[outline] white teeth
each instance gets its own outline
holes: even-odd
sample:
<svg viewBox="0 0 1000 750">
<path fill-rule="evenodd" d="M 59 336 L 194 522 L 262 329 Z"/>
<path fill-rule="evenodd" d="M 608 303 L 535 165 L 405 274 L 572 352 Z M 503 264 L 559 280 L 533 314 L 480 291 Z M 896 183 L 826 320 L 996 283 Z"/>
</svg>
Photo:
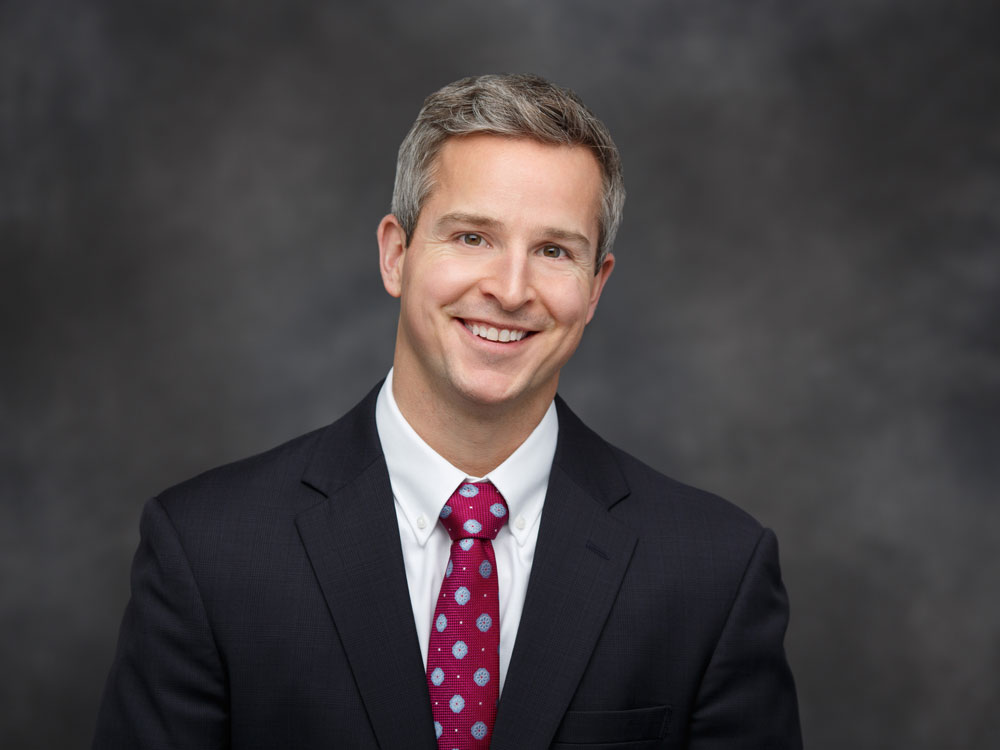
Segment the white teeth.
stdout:
<svg viewBox="0 0 1000 750">
<path fill-rule="evenodd" d="M 526 332 L 521 330 L 503 329 L 498 329 L 473 323 L 465 325 L 473 334 L 491 341 L 506 342 L 514 342 L 519 341 L 524 338 Z"/>
</svg>

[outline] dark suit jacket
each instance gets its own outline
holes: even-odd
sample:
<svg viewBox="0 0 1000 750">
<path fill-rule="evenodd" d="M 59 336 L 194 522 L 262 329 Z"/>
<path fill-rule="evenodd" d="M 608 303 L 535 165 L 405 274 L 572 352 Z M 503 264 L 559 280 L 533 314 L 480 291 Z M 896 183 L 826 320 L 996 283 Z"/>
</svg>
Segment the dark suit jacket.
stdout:
<svg viewBox="0 0 1000 750">
<path fill-rule="evenodd" d="M 436 748 L 430 705 L 405 576 L 391 488 L 374 421 L 375 391 L 338 422 L 265 453 L 209 472 L 149 500 L 143 513 L 140 544 L 133 564 L 131 594 L 98 722 L 94 748 L 384 748 Z M 801 746 L 795 691 L 782 646 L 788 613 L 774 536 L 741 510 L 714 496 L 674 482 L 598 438 L 558 399 L 559 433 L 523 615 L 499 707 L 491 748 L 509 750 L 553 748 L 796 748 Z"/>
</svg>

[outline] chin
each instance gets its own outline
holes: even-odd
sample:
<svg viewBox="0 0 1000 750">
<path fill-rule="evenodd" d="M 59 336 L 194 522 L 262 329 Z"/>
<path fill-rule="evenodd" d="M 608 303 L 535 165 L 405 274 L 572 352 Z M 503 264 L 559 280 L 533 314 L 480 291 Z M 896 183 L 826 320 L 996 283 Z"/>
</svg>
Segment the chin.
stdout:
<svg viewBox="0 0 1000 750">
<path fill-rule="evenodd" d="M 492 388 L 477 386 L 461 388 L 460 393 L 465 400 L 473 404 L 486 407 L 496 407 L 520 402 L 520 397 L 524 394 L 512 393 L 503 389 Z"/>
<path fill-rule="evenodd" d="M 527 384 L 508 377 L 498 376 L 494 373 L 464 378 L 457 390 L 468 402 L 482 407 L 493 408 L 526 404 L 539 396 L 543 389 L 537 388 L 532 388 Z"/>
</svg>

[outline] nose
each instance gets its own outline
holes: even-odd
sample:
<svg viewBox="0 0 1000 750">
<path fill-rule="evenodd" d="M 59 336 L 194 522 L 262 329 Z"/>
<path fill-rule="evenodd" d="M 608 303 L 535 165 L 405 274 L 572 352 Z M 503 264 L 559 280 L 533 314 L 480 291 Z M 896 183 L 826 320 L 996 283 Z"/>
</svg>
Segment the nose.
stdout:
<svg viewBox="0 0 1000 750">
<path fill-rule="evenodd" d="M 529 253 L 523 250 L 514 250 L 498 254 L 492 261 L 483 277 L 480 287 L 483 293 L 496 299 L 502 309 L 509 312 L 517 310 L 535 299 L 536 293 L 533 280 Z"/>
</svg>

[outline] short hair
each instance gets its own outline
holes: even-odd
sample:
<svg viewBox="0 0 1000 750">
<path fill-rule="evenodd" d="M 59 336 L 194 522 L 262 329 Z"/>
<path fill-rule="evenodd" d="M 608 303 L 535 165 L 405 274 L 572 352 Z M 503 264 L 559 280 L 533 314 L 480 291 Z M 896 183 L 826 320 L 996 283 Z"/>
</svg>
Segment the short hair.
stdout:
<svg viewBox="0 0 1000 750">
<path fill-rule="evenodd" d="M 606 126 L 588 109 L 574 92 L 557 86 L 536 75 L 526 74 L 502 74 L 463 78 L 445 86 L 426 98 L 416 120 L 399 148 L 391 210 L 404 230 L 407 246 L 411 242 L 421 210 L 433 186 L 437 154 L 449 137 L 481 133 L 532 139 L 547 144 L 589 147 L 602 170 L 602 199 L 595 273 L 612 247 L 621 220 L 625 196 L 623 173 L 619 152 Z"/>
</svg>

